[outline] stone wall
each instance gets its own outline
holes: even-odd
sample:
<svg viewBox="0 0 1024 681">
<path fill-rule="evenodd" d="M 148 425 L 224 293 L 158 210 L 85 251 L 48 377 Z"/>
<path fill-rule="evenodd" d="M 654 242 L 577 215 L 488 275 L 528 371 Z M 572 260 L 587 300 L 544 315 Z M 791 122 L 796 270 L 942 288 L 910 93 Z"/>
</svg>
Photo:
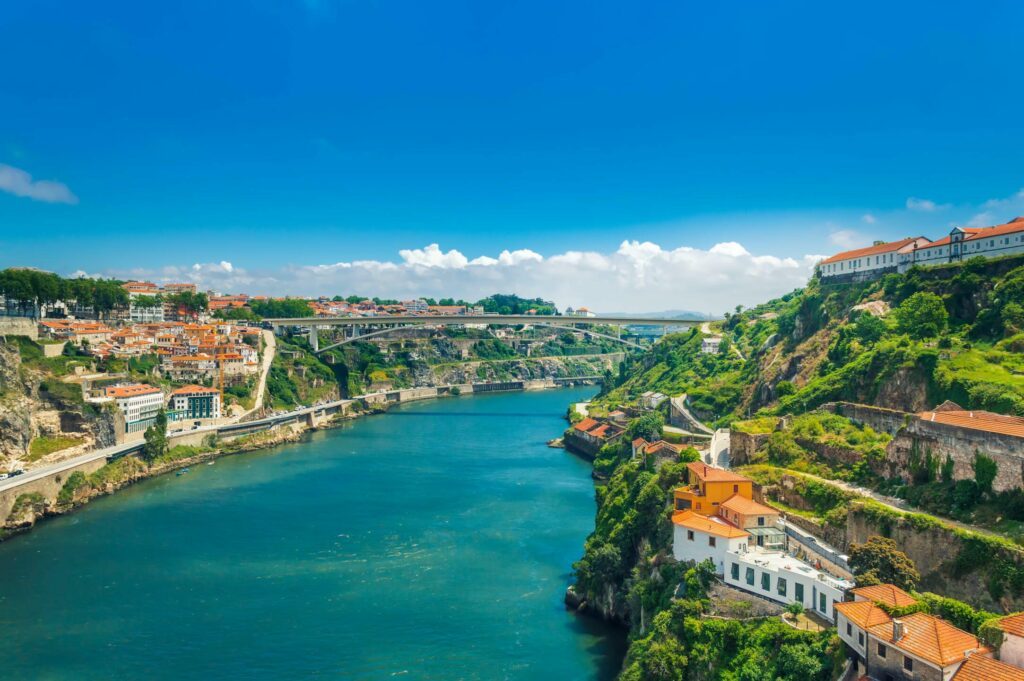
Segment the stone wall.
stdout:
<svg viewBox="0 0 1024 681">
<path fill-rule="evenodd" d="M 910 481 L 910 463 L 915 454 L 923 460 L 929 452 L 941 463 L 949 457 L 953 462 L 953 479 L 973 479 L 975 475 L 973 468 L 976 452 L 982 454 L 996 461 L 998 472 L 992 488 L 998 491 L 1024 488 L 1024 439 L 977 430 L 964 428 L 913 418 L 904 430 L 898 433 L 887 448 L 887 457 L 890 473 Z"/>
<path fill-rule="evenodd" d="M 7 519 L 18 496 L 29 493 L 39 493 L 49 501 L 55 499 L 67 479 L 73 472 L 78 471 L 89 474 L 97 470 L 106 464 L 106 460 L 101 458 L 96 460 L 81 464 L 4 491 L 0 492 L 0 525 Z"/>
<path fill-rule="evenodd" d="M 861 404 L 846 402 L 830 402 L 821 406 L 822 410 L 828 411 L 845 417 L 859 425 L 870 427 L 876 431 L 888 433 L 894 435 L 905 426 L 913 415 L 907 412 Z"/>
<path fill-rule="evenodd" d="M 767 443 L 771 434 L 752 434 L 731 429 L 729 440 L 729 450 L 730 464 L 734 466 L 744 465 L 750 463 L 756 451 Z"/>
<path fill-rule="evenodd" d="M 38 326 L 35 321 L 27 317 L 8 317 L 0 316 L 0 336 L 13 335 L 22 336 L 26 336 L 34 340 L 38 340 Z"/>
</svg>

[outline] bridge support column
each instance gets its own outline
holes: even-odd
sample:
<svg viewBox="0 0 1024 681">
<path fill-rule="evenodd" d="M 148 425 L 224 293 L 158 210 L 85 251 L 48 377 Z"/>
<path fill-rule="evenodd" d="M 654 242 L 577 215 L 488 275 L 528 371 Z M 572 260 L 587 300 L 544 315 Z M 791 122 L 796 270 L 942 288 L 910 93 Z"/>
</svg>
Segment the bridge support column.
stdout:
<svg viewBox="0 0 1024 681">
<path fill-rule="evenodd" d="M 309 342 L 312 347 L 314 352 L 319 352 L 319 341 L 317 328 L 315 325 L 311 325 L 309 333 Z"/>
</svg>

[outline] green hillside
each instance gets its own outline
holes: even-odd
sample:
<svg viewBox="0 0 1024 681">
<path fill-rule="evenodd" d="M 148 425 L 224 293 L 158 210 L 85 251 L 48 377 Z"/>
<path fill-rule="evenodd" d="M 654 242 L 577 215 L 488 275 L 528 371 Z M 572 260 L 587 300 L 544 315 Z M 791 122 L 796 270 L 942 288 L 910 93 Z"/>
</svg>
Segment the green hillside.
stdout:
<svg viewBox="0 0 1024 681">
<path fill-rule="evenodd" d="M 609 403 L 628 402 L 648 389 L 672 395 L 688 392 L 692 406 L 700 416 L 719 424 L 757 413 L 799 413 L 831 400 L 849 400 L 911 411 L 921 410 L 948 399 L 970 408 L 1024 415 L 1024 257 L 988 261 L 976 258 L 961 265 L 908 271 L 863 284 L 830 285 L 813 278 L 805 288 L 745 311 L 740 311 L 711 326 L 726 339 L 720 355 L 705 355 L 700 352 L 702 333 L 697 329 L 665 338 L 651 353 L 634 356 L 621 366 L 619 377 L 599 400 Z"/>
</svg>

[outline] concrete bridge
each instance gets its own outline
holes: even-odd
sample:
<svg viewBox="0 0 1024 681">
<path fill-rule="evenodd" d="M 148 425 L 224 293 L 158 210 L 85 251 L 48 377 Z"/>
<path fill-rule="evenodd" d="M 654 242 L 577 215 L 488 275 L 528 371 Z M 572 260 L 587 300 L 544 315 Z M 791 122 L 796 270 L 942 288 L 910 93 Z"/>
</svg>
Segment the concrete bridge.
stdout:
<svg viewBox="0 0 1024 681">
<path fill-rule="evenodd" d="M 288 328 L 308 328 L 310 343 L 317 354 L 356 341 L 389 333 L 396 329 L 418 326 L 458 326 L 470 324 L 487 325 L 527 325 L 557 328 L 576 328 L 580 326 L 610 325 L 616 327 L 618 334 L 614 335 L 588 330 L 589 334 L 618 342 L 642 351 L 646 347 L 621 337 L 621 326 L 660 326 L 665 333 L 669 327 L 685 328 L 709 321 L 704 318 L 663 318 L 598 316 L 586 317 L 545 315 L 398 315 L 374 317 L 328 317 L 272 318 L 263 320 L 277 329 Z M 351 335 L 339 342 L 320 348 L 317 330 L 326 327 L 338 327 L 352 330 Z"/>
</svg>

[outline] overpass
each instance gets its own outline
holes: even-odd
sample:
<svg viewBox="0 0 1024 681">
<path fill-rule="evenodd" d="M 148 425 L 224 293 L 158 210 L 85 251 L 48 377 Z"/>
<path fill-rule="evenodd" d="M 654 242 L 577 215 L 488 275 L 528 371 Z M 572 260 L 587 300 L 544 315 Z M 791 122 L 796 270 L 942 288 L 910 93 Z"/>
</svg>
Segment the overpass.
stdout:
<svg viewBox="0 0 1024 681">
<path fill-rule="evenodd" d="M 277 329 L 292 327 L 304 327 L 309 329 L 310 343 L 317 354 L 339 346 L 369 337 L 382 335 L 399 328 L 419 326 L 458 326 L 470 324 L 487 325 L 527 325 L 560 328 L 573 328 L 580 325 L 641 326 L 660 326 L 665 330 L 669 327 L 685 327 L 710 321 L 705 318 L 677 318 L 601 316 L 585 317 L 550 315 L 513 315 L 486 314 L 482 315 L 400 315 L 361 317 L 322 317 L 270 318 L 262 320 Z M 320 349 L 317 330 L 326 327 L 335 327 L 353 330 L 352 336 Z M 617 336 L 591 331 L 587 332 L 638 349 L 645 349 L 641 345 Z M 377 327 L 374 331 L 363 333 L 357 331 L 364 327 Z"/>
</svg>

